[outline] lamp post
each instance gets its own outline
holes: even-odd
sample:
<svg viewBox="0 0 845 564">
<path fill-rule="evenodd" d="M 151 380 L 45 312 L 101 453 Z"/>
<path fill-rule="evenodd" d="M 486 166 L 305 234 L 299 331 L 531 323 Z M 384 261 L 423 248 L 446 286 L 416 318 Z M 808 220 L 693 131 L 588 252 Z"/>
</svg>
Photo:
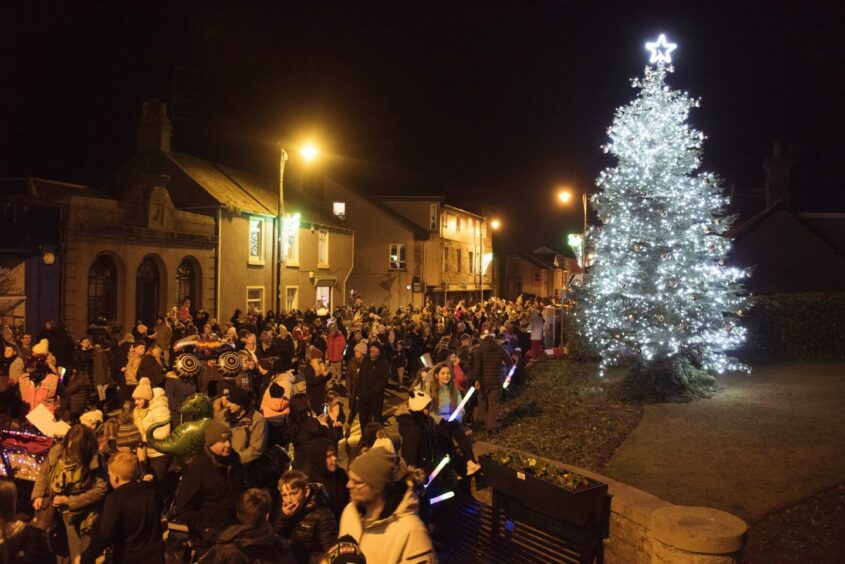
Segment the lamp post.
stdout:
<svg viewBox="0 0 845 564">
<path fill-rule="evenodd" d="M 581 193 L 581 200 L 583 216 L 583 226 L 581 238 L 581 245 L 582 279 L 586 272 L 587 260 L 587 245 L 586 245 L 588 226 L 588 196 L 586 191 Z M 557 196 L 562 203 L 567 204 L 573 199 L 573 192 L 567 189 L 563 189 L 558 192 Z M 561 292 L 561 325 L 563 322 L 563 295 Z M 561 346 L 563 339 L 563 332 L 561 329 Z"/>
<path fill-rule="evenodd" d="M 280 313 L 283 302 L 283 283 L 282 285 L 285 254 L 285 240 L 286 235 L 284 227 L 285 220 L 284 197 L 284 176 L 287 160 L 288 162 L 288 154 L 284 147 L 280 144 L 280 154 L 277 211 L 277 268 L 276 285 L 277 287 L 275 309 L 277 315 Z M 304 162 L 312 162 L 320 152 L 313 143 L 307 143 L 300 148 L 299 152 Z"/>
</svg>

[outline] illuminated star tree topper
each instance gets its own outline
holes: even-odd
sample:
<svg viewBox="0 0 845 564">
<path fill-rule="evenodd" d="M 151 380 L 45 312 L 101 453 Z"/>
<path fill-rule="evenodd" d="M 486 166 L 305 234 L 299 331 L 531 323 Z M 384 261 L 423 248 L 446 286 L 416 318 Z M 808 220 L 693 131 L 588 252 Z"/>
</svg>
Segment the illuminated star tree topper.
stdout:
<svg viewBox="0 0 845 564">
<path fill-rule="evenodd" d="M 600 190 L 591 200 L 603 225 L 590 236 L 596 257 L 586 289 L 586 300 L 579 314 L 583 331 L 601 355 L 600 371 L 620 362 L 633 362 L 632 378 L 638 375 L 662 387 L 668 381 L 684 389 L 692 373 L 712 380 L 705 371 L 720 372 L 745 368 L 725 354 L 743 343 L 745 331 L 737 322 L 746 309 L 746 298 L 740 285 L 747 272 L 725 264 L 731 242 L 725 235 L 733 220 L 725 216 L 728 200 L 713 173 L 700 170 L 703 135 L 687 124 L 690 109 L 698 106 L 698 101 L 666 85 L 666 75 L 672 71 L 669 54 L 675 47 L 662 34 L 656 42 L 647 44 L 656 65 L 646 65 L 643 77 L 632 81 L 639 94 L 632 102 L 616 111 L 605 150 L 617 158 L 617 164 L 604 170 L 596 181 Z"/>
<path fill-rule="evenodd" d="M 668 43 L 665 34 L 660 34 L 656 42 L 647 42 L 644 47 L 651 52 L 651 56 L 649 62 L 653 64 L 658 63 L 671 63 L 671 53 L 677 48 L 677 44 L 673 43 Z"/>
</svg>

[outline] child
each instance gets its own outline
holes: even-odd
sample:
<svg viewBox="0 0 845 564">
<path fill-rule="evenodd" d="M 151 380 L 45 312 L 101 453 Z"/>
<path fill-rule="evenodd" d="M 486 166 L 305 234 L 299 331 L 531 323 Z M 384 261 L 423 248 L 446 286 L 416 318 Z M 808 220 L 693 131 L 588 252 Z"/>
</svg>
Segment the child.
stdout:
<svg viewBox="0 0 845 564">
<path fill-rule="evenodd" d="M 160 496 L 152 483 L 139 480 L 141 466 L 135 454 L 120 452 L 111 457 L 108 464 L 108 475 L 113 491 L 106 497 L 98 529 L 91 543 L 82 555 L 82 562 L 86 564 L 95 562 L 98 556 L 109 546 L 113 546 L 113 557 L 111 561 L 117 563 L 143 562 L 148 563 L 164 563 L 164 543 L 162 539 L 161 521 L 162 503 Z"/>
</svg>

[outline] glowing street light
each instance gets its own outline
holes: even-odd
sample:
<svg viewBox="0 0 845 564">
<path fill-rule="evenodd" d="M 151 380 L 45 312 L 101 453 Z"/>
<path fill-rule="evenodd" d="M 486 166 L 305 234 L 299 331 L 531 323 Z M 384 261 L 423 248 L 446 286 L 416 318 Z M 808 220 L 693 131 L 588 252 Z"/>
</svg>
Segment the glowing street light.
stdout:
<svg viewBox="0 0 845 564">
<path fill-rule="evenodd" d="M 562 190 L 558 192 L 558 199 L 563 203 L 567 203 L 572 199 L 573 195 L 571 191 L 567 190 Z"/>
<path fill-rule="evenodd" d="M 312 143 L 307 143 L 300 148 L 300 153 L 305 161 L 310 162 L 314 160 L 318 156 L 319 152 L 316 146 Z"/>
<path fill-rule="evenodd" d="M 501 221 L 498 219 L 493 219 L 490 224 L 490 225 L 493 230 L 497 230 L 501 228 Z"/>
</svg>

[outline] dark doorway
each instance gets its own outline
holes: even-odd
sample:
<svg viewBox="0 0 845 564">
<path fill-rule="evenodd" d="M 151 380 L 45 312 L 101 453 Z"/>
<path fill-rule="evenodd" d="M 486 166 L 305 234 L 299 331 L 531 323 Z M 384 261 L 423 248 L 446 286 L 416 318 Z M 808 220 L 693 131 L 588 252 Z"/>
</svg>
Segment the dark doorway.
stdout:
<svg viewBox="0 0 845 564">
<path fill-rule="evenodd" d="M 141 321 L 148 326 L 153 326 L 159 311 L 160 276 L 158 268 L 154 260 L 150 257 L 146 257 L 140 265 L 136 275 L 136 319 Z"/>
</svg>

